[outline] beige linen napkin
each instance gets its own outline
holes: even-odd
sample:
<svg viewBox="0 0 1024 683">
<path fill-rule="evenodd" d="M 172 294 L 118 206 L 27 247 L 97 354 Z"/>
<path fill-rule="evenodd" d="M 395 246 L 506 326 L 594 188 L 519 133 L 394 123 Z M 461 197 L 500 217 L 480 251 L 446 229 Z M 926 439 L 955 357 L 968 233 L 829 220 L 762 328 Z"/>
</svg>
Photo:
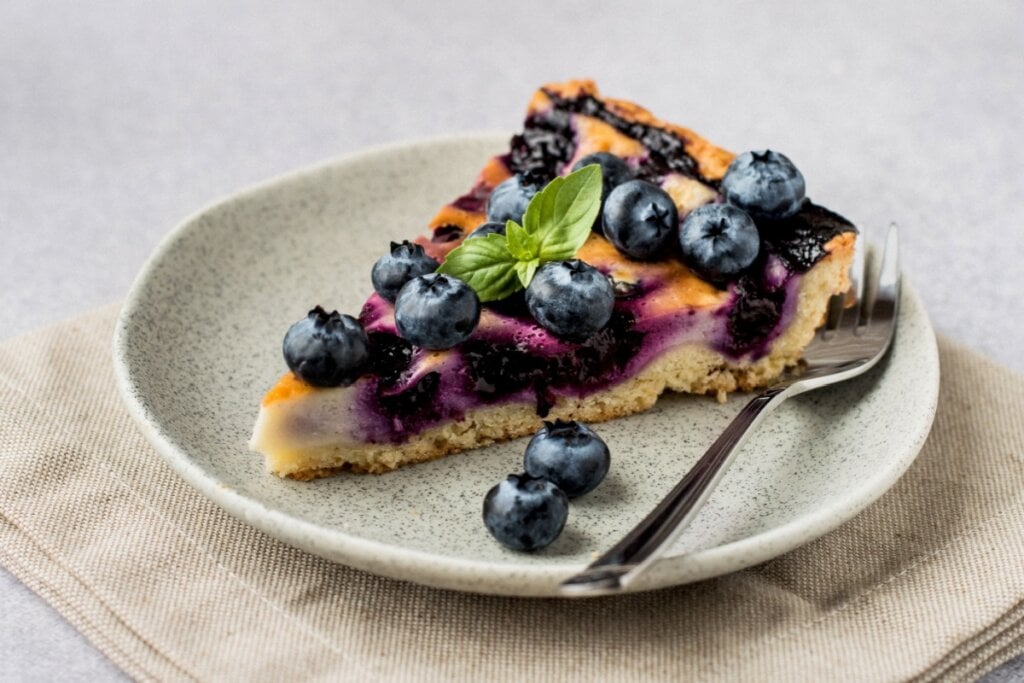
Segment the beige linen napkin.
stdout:
<svg viewBox="0 0 1024 683">
<path fill-rule="evenodd" d="M 0 562 L 47 600 L 117 664 L 137 678 L 223 680 L 610 680 L 827 680 L 973 679 L 1024 649 L 1024 379 L 948 341 L 941 341 L 942 389 L 933 433 L 914 465 L 889 493 L 858 517 L 818 541 L 758 567 L 702 583 L 646 594 L 583 601 L 525 600 L 446 592 L 368 575 L 292 549 L 231 518 L 180 480 L 148 445 L 120 404 L 111 369 L 111 336 L 117 308 L 112 306 L 3 344 L 0 354 Z"/>
</svg>

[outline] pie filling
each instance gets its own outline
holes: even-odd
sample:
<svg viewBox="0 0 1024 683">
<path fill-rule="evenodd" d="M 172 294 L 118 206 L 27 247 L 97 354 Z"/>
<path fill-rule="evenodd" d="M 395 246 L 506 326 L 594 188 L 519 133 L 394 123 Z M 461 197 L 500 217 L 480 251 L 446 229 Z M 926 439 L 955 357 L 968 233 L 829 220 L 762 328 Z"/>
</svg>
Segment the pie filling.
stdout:
<svg viewBox="0 0 1024 683">
<path fill-rule="evenodd" d="M 609 325 L 581 343 L 563 341 L 539 326 L 526 310 L 522 294 L 484 305 L 478 327 L 469 340 L 445 352 L 415 348 L 397 334 L 392 305 L 374 293 L 359 314 L 372 346 L 369 372 L 348 388 L 351 439 L 367 443 L 400 443 L 432 426 L 457 419 L 479 407 L 515 402 L 532 404 L 543 418 L 561 397 L 586 397 L 633 376 L 667 350 L 686 344 L 703 345 L 735 363 L 753 362 L 769 353 L 773 342 L 786 329 L 795 312 L 802 275 L 827 255 L 827 243 L 841 233 L 856 232 L 850 221 L 808 201 L 795 216 L 768 225 L 758 221 L 763 243 L 757 260 L 740 279 L 721 289 L 697 277 L 676 258 L 643 263 L 627 259 L 596 231 L 577 256 L 613 279 L 617 298 Z M 438 261 L 486 218 L 486 202 L 494 186 L 514 174 L 539 185 L 569 171 L 576 159 L 596 151 L 610 151 L 625 159 L 637 176 L 661 186 L 677 201 L 681 218 L 701 204 L 723 201 L 717 187 L 731 156 L 690 155 L 695 145 L 707 145 L 698 138 L 685 139 L 670 128 L 643 122 L 650 115 L 629 117 L 627 103 L 604 103 L 582 89 L 576 93 L 541 91 L 532 104 L 523 132 L 512 138 L 509 153 L 492 159 L 471 191 L 442 209 L 432 223 L 432 235 L 418 240 Z M 265 404 L 294 391 L 319 391 L 285 380 L 265 398 Z"/>
<path fill-rule="evenodd" d="M 803 268 L 771 247 L 747 275 L 724 290 L 717 290 L 675 262 L 623 263 L 606 240 L 595 234 L 580 252 L 580 257 L 615 280 L 617 296 L 613 316 L 606 327 L 581 343 L 564 342 L 539 326 L 527 312 L 520 296 L 484 307 L 478 329 L 470 340 L 448 351 L 429 351 L 412 347 L 396 333 L 392 304 L 373 294 L 360 315 L 371 341 L 371 375 L 357 383 L 358 438 L 371 443 L 400 443 L 409 436 L 441 422 L 458 419 L 470 409 L 503 402 L 534 402 L 538 415 L 544 417 L 560 396 L 584 397 L 632 376 L 667 349 L 688 343 L 701 343 L 734 361 L 753 361 L 767 354 L 773 341 L 787 326 L 796 306 L 796 294 Z M 850 229 L 841 218 L 811 205 L 792 220 L 794 230 L 809 230 L 809 239 L 792 238 L 784 243 L 810 252 L 824 248 L 822 239 Z"/>
</svg>

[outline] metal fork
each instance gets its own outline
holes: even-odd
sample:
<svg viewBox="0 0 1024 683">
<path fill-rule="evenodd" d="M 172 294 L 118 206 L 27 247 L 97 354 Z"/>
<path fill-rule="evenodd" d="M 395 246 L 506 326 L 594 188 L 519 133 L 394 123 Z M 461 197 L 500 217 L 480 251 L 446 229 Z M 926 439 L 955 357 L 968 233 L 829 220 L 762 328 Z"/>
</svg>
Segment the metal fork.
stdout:
<svg viewBox="0 0 1024 683">
<path fill-rule="evenodd" d="M 656 561 L 696 516 L 752 431 L 771 410 L 790 397 L 852 378 L 865 372 L 877 363 L 889 349 L 895 331 L 900 293 L 900 275 L 897 228 L 894 224 L 889 229 L 877 276 L 865 287 L 869 271 L 866 267 L 867 257 L 859 239 L 851 272 L 851 291 L 830 299 L 825 325 L 805 351 L 803 372 L 785 377 L 749 402 L 697 463 L 647 517 L 616 545 L 582 571 L 560 584 L 560 593 L 574 596 L 615 594 L 625 590 Z"/>
</svg>

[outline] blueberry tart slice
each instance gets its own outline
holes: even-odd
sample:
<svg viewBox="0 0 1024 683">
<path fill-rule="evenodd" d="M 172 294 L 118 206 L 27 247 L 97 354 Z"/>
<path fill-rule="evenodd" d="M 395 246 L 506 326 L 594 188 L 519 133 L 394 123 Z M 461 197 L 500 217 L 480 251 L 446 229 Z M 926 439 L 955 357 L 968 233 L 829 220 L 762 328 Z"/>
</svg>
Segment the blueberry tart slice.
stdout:
<svg viewBox="0 0 1024 683">
<path fill-rule="evenodd" d="M 532 97 L 522 132 L 512 137 L 509 149 L 489 160 L 468 192 L 440 209 L 420 238 L 392 245 L 366 279 L 375 288 L 356 318 L 315 309 L 286 337 L 284 350 L 290 370 L 264 396 L 250 444 L 275 475 L 307 480 L 345 470 L 379 473 L 497 441 L 534 434 L 545 420 L 602 421 L 644 411 L 665 391 L 709 394 L 723 401 L 730 392 L 764 387 L 797 362 L 823 319 L 829 297 L 846 290 L 857 230 L 848 220 L 806 199 L 803 176 L 786 156 L 767 150 L 734 155 L 630 102 L 601 97 L 591 80 L 545 85 Z"/>
</svg>

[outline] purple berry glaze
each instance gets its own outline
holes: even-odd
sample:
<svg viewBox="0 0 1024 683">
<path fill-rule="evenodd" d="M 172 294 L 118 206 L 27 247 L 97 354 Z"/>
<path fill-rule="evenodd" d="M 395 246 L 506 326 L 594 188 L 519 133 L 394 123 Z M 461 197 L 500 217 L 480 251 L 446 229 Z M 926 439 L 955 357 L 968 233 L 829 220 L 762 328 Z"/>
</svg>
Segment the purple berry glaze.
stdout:
<svg viewBox="0 0 1024 683">
<path fill-rule="evenodd" d="M 663 315 L 647 314 L 648 297 L 664 285 L 656 281 L 637 283 L 630 295 L 617 299 L 611 321 L 605 328 L 581 343 L 566 342 L 546 331 L 526 315 L 498 313 L 493 306 L 487 306 L 473 338 L 448 351 L 432 352 L 411 347 L 396 335 L 392 305 L 375 294 L 367 301 L 360 318 L 371 340 L 371 373 L 357 388 L 362 437 L 373 443 L 398 443 L 431 426 L 461 418 L 467 411 L 484 406 L 512 403 L 533 403 L 542 418 L 560 397 L 582 398 L 603 390 L 639 373 L 645 366 L 671 348 L 688 342 L 706 344 L 733 359 L 756 359 L 766 354 L 771 344 L 792 319 L 801 274 L 790 271 L 778 258 L 767 258 L 757 277 L 750 276 L 750 282 L 732 285 L 723 305 L 704 309 L 690 308 Z M 745 304 L 754 311 L 742 319 L 753 325 L 740 336 L 731 332 L 731 324 Z M 755 281 L 767 285 L 751 293 Z M 772 305 L 759 303 L 767 295 Z"/>
<path fill-rule="evenodd" d="M 488 199 L 492 189 L 486 183 L 478 182 L 471 191 L 456 199 L 451 205 L 459 209 L 470 212 L 479 213 L 485 213 Z"/>
<path fill-rule="evenodd" d="M 734 360 L 755 360 L 764 356 L 795 316 L 797 293 L 803 274 L 826 255 L 825 246 L 837 234 L 856 231 L 846 219 L 808 201 L 796 215 L 780 221 L 756 220 L 762 240 L 761 254 L 752 266 L 720 296 L 716 304 L 667 310 L 650 304 L 667 284 L 654 276 L 635 282 L 613 281 L 616 294 L 613 316 L 607 326 L 580 344 L 561 340 L 540 327 L 529 315 L 520 295 L 485 305 L 479 324 L 471 339 L 449 350 L 433 352 L 414 347 L 397 335 L 392 304 L 375 294 L 366 302 L 360 316 L 370 341 L 369 372 L 355 386 L 361 437 L 373 443 L 399 443 L 428 428 L 457 419 L 478 407 L 514 403 L 534 403 L 538 414 L 545 417 L 559 397 L 586 397 L 630 378 L 671 348 L 688 343 L 703 344 Z M 498 158 L 513 174 L 519 174 L 525 183 L 541 185 L 567 170 L 577 145 L 576 115 L 592 116 L 643 143 L 649 153 L 626 160 L 639 177 L 659 184 L 667 174 L 678 173 L 697 179 L 717 191 L 718 181 L 700 176 L 697 161 L 686 152 L 685 141 L 669 131 L 625 119 L 589 95 L 566 99 L 548 92 L 552 107 L 529 116 L 522 133 L 512 137 L 509 153 Z M 480 183 L 452 204 L 468 212 L 484 212 L 491 187 Z M 466 237 L 463 227 L 452 225 L 435 228 L 430 242 L 437 244 L 456 242 Z M 592 263 L 607 274 L 609 269 Z"/>
<path fill-rule="evenodd" d="M 434 229 L 432 233 L 431 242 L 436 243 L 447 243 L 457 241 L 463 238 L 464 234 L 464 230 L 460 227 L 456 225 L 443 225 Z"/>
</svg>

